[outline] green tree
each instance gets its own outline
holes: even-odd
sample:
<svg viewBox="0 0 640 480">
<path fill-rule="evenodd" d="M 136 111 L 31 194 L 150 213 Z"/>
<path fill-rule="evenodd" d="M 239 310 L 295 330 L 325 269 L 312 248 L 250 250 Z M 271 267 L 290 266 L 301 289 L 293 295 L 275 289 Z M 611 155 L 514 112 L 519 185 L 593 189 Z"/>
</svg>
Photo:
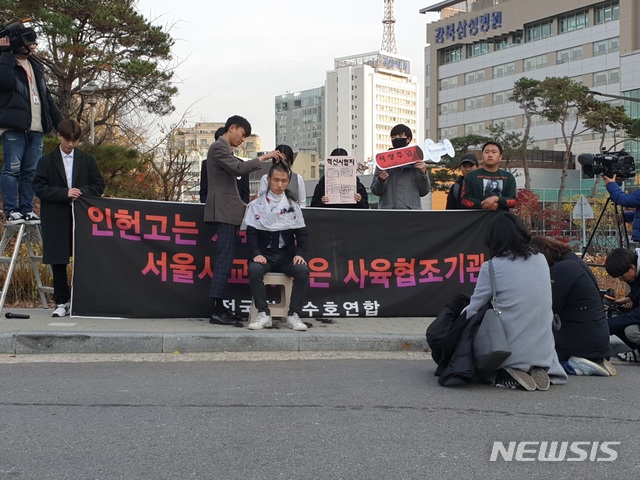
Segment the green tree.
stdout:
<svg viewBox="0 0 640 480">
<path fill-rule="evenodd" d="M 106 0 L 84 1 L 58 0 L 0 0 L 0 16 L 7 20 L 29 16 L 33 17 L 32 23 L 37 28 L 39 45 L 37 56 L 48 68 L 51 89 L 63 116 L 80 120 L 85 112 L 84 98 L 77 94 L 90 80 L 99 84 L 95 126 L 104 126 L 100 131 L 104 133 L 98 142 L 117 136 L 117 126 L 122 117 L 134 112 L 143 111 L 159 115 L 170 114 L 174 109 L 171 99 L 178 91 L 172 84 L 173 71 L 168 65 L 171 60 L 172 37 L 161 27 L 153 25 L 135 9 L 135 0 Z"/>
<path fill-rule="evenodd" d="M 565 147 L 560 185 L 558 193 L 557 210 L 561 209 L 568 171 L 569 163 L 571 159 L 573 143 L 576 137 L 588 129 L 581 124 L 584 117 L 594 105 L 593 95 L 589 93 L 588 87 L 567 77 L 548 77 L 539 84 L 540 115 L 551 122 L 560 124 L 563 142 Z"/>
<path fill-rule="evenodd" d="M 533 115 L 538 112 L 538 106 L 536 100 L 540 93 L 540 81 L 532 79 L 526 77 L 522 77 L 514 83 L 514 89 L 509 99 L 511 101 L 516 102 L 523 111 L 525 122 L 523 135 L 521 144 L 519 148 L 523 165 L 525 181 L 525 187 L 528 191 L 531 187 L 531 180 L 530 176 L 527 156 L 526 154 L 528 145 L 531 141 L 530 132 L 532 124 Z"/>
<path fill-rule="evenodd" d="M 613 132 L 613 144 L 610 148 L 614 149 L 619 143 L 624 142 L 624 138 L 619 141 L 617 140 L 618 132 L 627 128 L 630 124 L 631 120 L 626 113 L 624 107 L 619 105 L 613 105 L 609 103 L 598 101 L 593 101 L 595 102 L 590 111 L 586 113 L 584 122 L 585 126 L 593 131 L 600 136 L 600 150 L 605 149 L 606 134 L 610 132 Z M 601 178 L 599 175 L 595 181 L 591 193 L 591 198 L 596 197 Z"/>
</svg>

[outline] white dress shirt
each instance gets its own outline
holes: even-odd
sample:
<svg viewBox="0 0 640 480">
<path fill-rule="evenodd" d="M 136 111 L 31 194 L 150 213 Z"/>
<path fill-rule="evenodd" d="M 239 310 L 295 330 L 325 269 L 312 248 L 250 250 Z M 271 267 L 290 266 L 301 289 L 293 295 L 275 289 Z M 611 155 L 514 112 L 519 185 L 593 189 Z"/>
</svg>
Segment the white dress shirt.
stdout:
<svg viewBox="0 0 640 480">
<path fill-rule="evenodd" d="M 74 150 L 69 154 L 67 154 L 61 150 L 60 151 L 62 157 L 66 175 L 68 187 L 72 188 L 73 161 L 74 157 Z"/>
</svg>

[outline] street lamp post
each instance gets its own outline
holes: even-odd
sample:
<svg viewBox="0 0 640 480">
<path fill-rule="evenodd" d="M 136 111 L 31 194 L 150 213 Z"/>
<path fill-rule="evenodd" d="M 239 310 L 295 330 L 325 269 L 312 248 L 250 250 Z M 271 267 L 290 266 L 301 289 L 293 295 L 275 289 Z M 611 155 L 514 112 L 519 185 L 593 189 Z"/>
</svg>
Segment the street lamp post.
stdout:
<svg viewBox="0 0 640 480">
<path fill-rule="evenodd" d="M 78 91 L 80 94 L 86 97 L 86 100 L 90 107 L 90 140 L 92 145 L 95 144 L 95 106 L 97 102 L 97 98 L 95 93 L 99 88 L 98 84 L 94 80 L 90 81 Z"/>
</svg>

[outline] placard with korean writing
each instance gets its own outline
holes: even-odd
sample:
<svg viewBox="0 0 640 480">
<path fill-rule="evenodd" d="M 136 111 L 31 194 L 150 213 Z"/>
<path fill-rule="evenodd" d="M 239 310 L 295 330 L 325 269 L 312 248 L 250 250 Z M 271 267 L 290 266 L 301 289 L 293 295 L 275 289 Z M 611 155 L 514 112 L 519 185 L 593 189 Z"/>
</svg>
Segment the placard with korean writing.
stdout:
<svg viewBox="0 0 640 480">
<path fill-rule="evenodd" d="M 303 209 L 309 237 L 308 261 L 311 281 L 301 314 L 305 318 L 328 317 L 416 317 L 437 315 L 448 301 L 460 293 L 471 294 L 487 252 L 482 239 L 496 213 L 482 210 L 454 211 L 424 211 L 325 209 Z M 214 273 L 217 236 L 213 225 L 203 222 L 204 205 L 184 203 L 88 197 L 83 196 L 74 202 L 74 267 L 71 312 L 72 316 L 139 318 L 208 318 L 211 307 L 209 289 Z M 236 235 L 236 248 L 227 289 L 226 307 L 239 314 L 247 316 L 251 303 L 248 270 L 250 256 L 246 241 L 246 231 Z M 279 290 L 269 287 L 268 291 L 276 298 Z"/>
<path fill-rule="evenodd" d="M 357 163 L 355 157 L 337 156 L 335 157 L 328 157 L 325 161 L 325 194 L 328 198 L 328 204 L 356 204 L 355 200 L 357 177 Z"/>
</svg>

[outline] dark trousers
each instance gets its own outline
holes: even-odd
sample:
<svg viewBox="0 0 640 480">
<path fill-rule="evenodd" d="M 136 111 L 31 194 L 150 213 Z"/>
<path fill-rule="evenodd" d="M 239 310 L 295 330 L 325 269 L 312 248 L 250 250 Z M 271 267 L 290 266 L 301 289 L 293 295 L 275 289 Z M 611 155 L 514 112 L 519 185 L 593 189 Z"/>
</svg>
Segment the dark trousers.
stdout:
<svg viewBox="0 0 640 480">
<path fill-rule="evenodd" d="M 289 310 L 288 314 L 296 313 L 300 314 L 302 310 L 303 304 L 307 291 L 309 283 L 309 270 L 308 266 L 303 264 L 293 265 L 293 255 L 288 249 L 284 248 L 274 252 L 266 249 L 262 254 L 267 259 L 267 263 L 263 265 L 252 261 L 249 262 L 248 271 L 251 291 L 256 308 L 259 312 L 265 312 L 270 315 L 267 302 L 266 288 L 264 282 L 264 275 L 269 272 L 278 273 L 282 273 L 293 278 L 293 285 Z"/>
<path fill-rule="evenodd" d="M 53 279 L 54 300 L 57 305 L 66 303 L 70 301 L 70 289 L 67 274 L 67 264 L 56 264 L 51 266 Z"/>
<path fill-rule="evenodd" d="M 630 325 L 616 325 L 612 326 L 610 323 L 610 334 L 616 336 L 632 349 L 640 348 L 640 346 L 632 341 L 627 337 L 625 333 L 625 328 Z"/>
<path fill-rule="evenodd" d="M 238 226 L 224 223 L 214 222 L 216 229 L 217 236 L 216 247 L 216 256 L 214 266 L 214 273 L 209 293 L 210 298 L 224 299 L 234 257 L 236 234 Z"/>
</svg>

